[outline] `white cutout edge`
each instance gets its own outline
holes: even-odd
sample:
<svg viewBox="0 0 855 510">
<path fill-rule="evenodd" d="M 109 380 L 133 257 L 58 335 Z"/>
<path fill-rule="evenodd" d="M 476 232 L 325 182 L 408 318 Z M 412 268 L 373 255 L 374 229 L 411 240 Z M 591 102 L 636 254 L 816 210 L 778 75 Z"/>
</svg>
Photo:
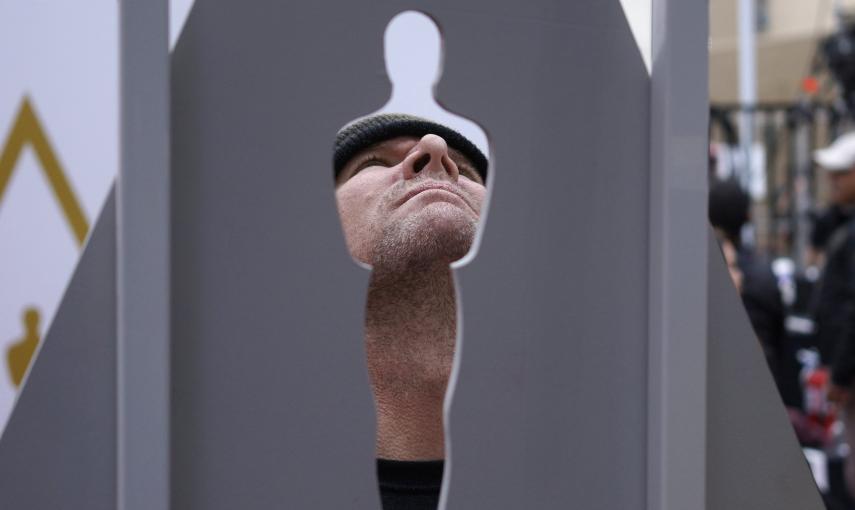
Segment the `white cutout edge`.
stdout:
<svg viewBox="0 0 855 510">
<path fill-rule="evenodd" d="M 621 5 L 640 52 L 649 76 L 651 74 L 652 62 L 652 0 L 620 0 Z"/>
</svg>

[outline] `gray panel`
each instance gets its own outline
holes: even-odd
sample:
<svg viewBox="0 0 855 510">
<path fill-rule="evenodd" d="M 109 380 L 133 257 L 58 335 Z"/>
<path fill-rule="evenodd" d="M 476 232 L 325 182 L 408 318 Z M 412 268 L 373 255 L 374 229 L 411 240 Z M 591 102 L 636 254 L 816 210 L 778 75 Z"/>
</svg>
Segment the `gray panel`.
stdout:
<svg viewBox="0 0 855 510">
<path fill-rule="evenodd" d="M 116 444 L 115 423 L 116 412 L 115 371 L 116 356 L 115 285 L 115 254 L 116 238 L 115 203 L 111 192 L 91 235 L 54 319 L 36 356 L 0 443 L 0 508 L 50 510 L 62 508 L 101 510 L 114 509 L 116 504 L 115 477 Z"/>
<path fill-rule="evenodd" d="M 762 354 L 760 345 L 753 333 L 740 299 L 730 280 L 723 257 L 710 231 L 709 238 L 708 387 L 707 396 L 707 510 L 751 509 L 756 510 L 820 510 L 824 507 Z"/>
<path fill-rule="evenodd" d="M 379 509 L 374 460 L 374 415 L 363 346 L 363 315 L 368 273 L 354 263 L 347 252 L 335 207 L 331 144 L 340 126 L 381 106 L 390 94 L 384 71 L 381 35 L 396 10 L 347 2 L 248 2 L 222 0 L 199 2 L 192 11 L 172 57 L 173 286 L 172 507 L 180 509 L 290 508 L 299 509 Z"/>
<path fill-rule="evenodd" d="M 653 7 L 651 105 L 651 140 L 649 244 L 650 248 L 648 410 L 647 508 L 651 510 L 678 510 L 703 508 L 705 481 L 706 377 L 706 217 L 708 130 L 707 54 L 708 7 L 705 2 L 678 0 L 654 0 Z"/>
<path fill-rule="evenodd" d="M 123 510 L 166 510 L 169 506 L 169 352 L 170 311 L 169 246 L 169 90 L 168 15 L 167 0 L 144 1 L 122 0 L 120 4 L 121 31 L 121 166 L 117 183 L 118 243 L 117 292 L 118 328 L 118 509 Z"/>
<path fill-rule="evenodd" d="M 451 420 L 453 477 L 448 503 L 450 508 L 637 508 L 645 499 L 648 99 L 649 79 L 618 1 L 535 2 L 411 3 L 296 2 L 252 4 L 221 0 L 196 4 L 173 56 L 173 442 L 173 505 L 177 508 L 378 508 L 373 465 L 373 416 L 361 337 L 367 274 L 348 260 L 335 212 L 330 171 L 331 140 L 339 126 L 380 106 L 388 96 L 381 45 L 385 24 L 395 13 L 417 6 L 436 18 L 445 38 L 445 72 L 438 95 L 445 106 L 480 123 L 490 135 L 495 158 L 494 195 L 480 255 L 460 276 L 466 344 Z"/>
<path fill-rule="evenodd" d="M 452 468 L 447 509 L 585 508 L 590 509 L 642 508 L 645 500 L 648 243 L 649 77 L 618 1 L 478 2 L 465 12 L 435 11 L 445 37 L 446 67 L 439 89 L 442 102 L 480 123 L 489 135 L 494 158 L 492 193 L 480 251 L 472 263 L 458 271 L 463 319 L 462 359 L 450 414 Z"/>
</svg>

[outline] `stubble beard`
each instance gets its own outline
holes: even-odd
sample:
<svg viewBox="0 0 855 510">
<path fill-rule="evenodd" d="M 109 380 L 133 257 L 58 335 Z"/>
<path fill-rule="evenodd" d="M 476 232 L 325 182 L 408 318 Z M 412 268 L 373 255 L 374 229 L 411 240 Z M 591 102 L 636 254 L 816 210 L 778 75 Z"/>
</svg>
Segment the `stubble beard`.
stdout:
<svg viewBox="0 0 855 510">
<path fill-rule="evenodd" d="M 456 206 L 445 203 L 431 205 L 415 213 L 379 227 L 373 252 L 373 268 L 367 305 L 366 326 L 366 345 L 370 377 L 380 406 L 388 399 L 434 398 L 441 404 L 451 370 L 456 342 L 456 301 L 453 277 L 449 264 L 465 256 L 472 244 L 477 228 L 477 220 Z"/>
<path fill-rule="evenodd" d="M 378 231 L 372 252 L 372 265 L 374 269 L 394 273 L 450 264 L 464 257 L 471 247 L 477 230 L 477 221 L 452 204 L 442 203 L 435 203 L 416 213 L 397 221 L 385 223 Z"/>
</svg>

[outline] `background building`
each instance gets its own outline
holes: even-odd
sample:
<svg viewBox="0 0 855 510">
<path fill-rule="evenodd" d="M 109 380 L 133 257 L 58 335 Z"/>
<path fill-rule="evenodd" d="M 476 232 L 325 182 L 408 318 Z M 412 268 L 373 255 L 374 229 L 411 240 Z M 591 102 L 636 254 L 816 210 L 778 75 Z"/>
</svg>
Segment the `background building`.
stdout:
<svg viewBox="0 0 855 510">
<path fill-rule="evenodd" d="M 823 40 L 847 26 L 849 17 L 855 10 L 855 0 L 756 0 L 756 105 L 741 104 L 739 94 L 739 0 L 710 0 L 710 21 L 709 91 L 711 106 L 711 161 L 719 177 L 738 175 L 753 195 L 754 232 L 748 235 L 758 247 L 774 256 L 792 257 L 798 265 L 804 262 L 812 216 L 825 203 L 826 185 L 809 158 L 813 149 L 825 145 L 837 133 L 847 128 L 849 117 L 841 100 L 840 90 L 828 69 L 821 46 Z M 744 151 L 740 150 L 739 114 L 753 115 L 753 148 L 749 167 L 742 163 Z"/>
</svg>

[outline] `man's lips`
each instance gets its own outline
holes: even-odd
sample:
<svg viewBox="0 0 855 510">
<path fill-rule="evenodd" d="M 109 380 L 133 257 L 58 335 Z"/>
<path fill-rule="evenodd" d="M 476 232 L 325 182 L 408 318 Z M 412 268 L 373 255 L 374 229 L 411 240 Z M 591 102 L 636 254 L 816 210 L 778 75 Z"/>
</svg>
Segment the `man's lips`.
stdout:
<svg viewBox="0 0 855 510">
<path fill-rule="evenodd" d="M 453 194 L 459 198 L 474 212 L 476 212 L 469 202 L 460 192 L 456 187 L 449 184 L 441 183 L 430 183 L 426 184 L 420 185 L 410 190 L 396 203 L 396 207 L 399 207 L 415 196 L 425 191 L 436 190 L 444 191 Z"/>
</svg>

